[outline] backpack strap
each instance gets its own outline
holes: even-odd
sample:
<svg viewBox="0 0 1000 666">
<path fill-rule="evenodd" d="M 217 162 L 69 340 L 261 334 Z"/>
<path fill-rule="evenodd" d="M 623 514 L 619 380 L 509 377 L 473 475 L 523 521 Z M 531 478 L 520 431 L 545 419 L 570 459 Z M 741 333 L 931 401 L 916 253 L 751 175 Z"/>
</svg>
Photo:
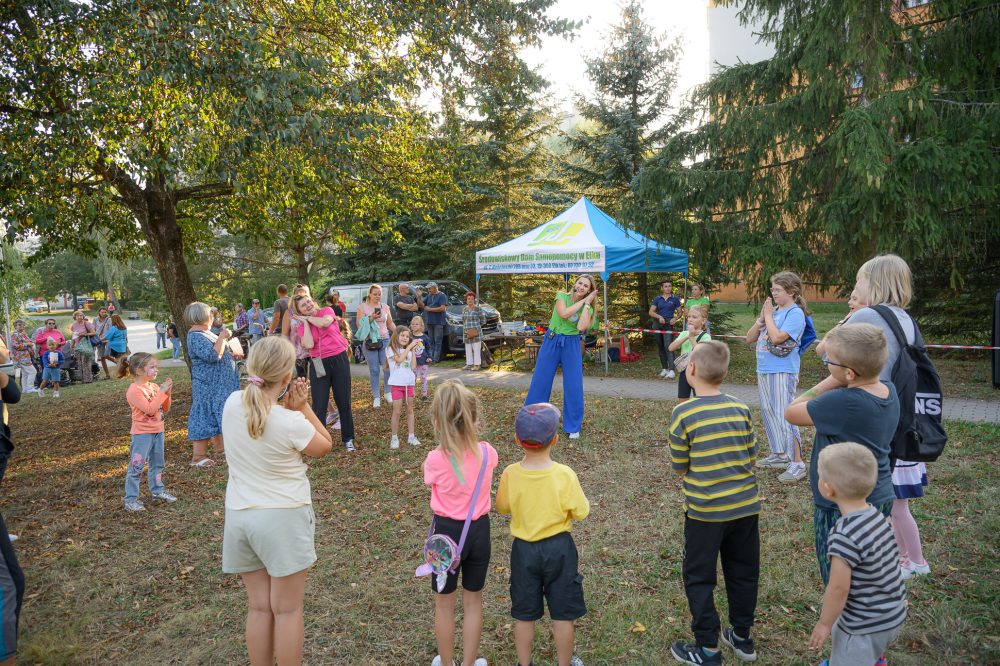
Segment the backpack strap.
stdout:
<svg viewBox="0 0 1000 666">
<path fill-rule="evenodd" d="M 903 331 L 898 319 L 893 311 L 887 306 L 883 304 L 869 306 L 882 317 L 892 331 L 897 340 L 901 350 L 905 348 L 909 344 Z M 917 329 L 914 321 L 914 345 L 919 339 L 919 333 Z"/>
<path fill-rule="evenodd" d="M 462 552 L 474 513 L 475 507 L 485 475 L 488 464 L 488 450 L 485 444 L 481 444 L 482 462 L 470 504 L 469 509 L 458 544 L 458 551 L 459 557 Z M 452 566 L 459 564 L 457 559 Z"/>
</svg>

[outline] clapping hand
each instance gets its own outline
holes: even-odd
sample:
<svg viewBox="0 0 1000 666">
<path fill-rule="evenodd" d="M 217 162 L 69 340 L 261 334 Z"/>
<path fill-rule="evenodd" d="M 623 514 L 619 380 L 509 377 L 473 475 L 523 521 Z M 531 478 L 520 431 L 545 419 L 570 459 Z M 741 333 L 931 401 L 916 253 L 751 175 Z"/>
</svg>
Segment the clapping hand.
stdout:
<svg viewBox="0 0 1000 666">
<path fill-rule="evenodd" d="M 285 400 L 286 409 L 295 410 L 300 410 L 306 405 L 309 398 L 309 390 L 306 378 L 298 378 L 289 385 Z"/>
<path fill-rule="evenodd" d="M 768 316 L 773 318 L 774 310 L 774 306 L 772 298 L 768 297 L 764 301 L 761 314 L 761 319 L 765 321 Z"/>
<path fill-rule="evenodd" d="M 161 385 L 161 390 L 165 393 L 170 393 L 173 386 L 173 379 L 168 377 Z"/>
<path fill-rule="evenodd" d="M 224 327 L 219 331 L 219 336 L 224 340 L 228 339 L 232 336 L 232 332 L 228 328 Z"/>
<path fill-rule="evenodd" d="M 597 291 L 593 291 L 586 296 L 584 300 L 588 305 L 592 305 L 597 297 L 598 293 Z"/>
</svg>

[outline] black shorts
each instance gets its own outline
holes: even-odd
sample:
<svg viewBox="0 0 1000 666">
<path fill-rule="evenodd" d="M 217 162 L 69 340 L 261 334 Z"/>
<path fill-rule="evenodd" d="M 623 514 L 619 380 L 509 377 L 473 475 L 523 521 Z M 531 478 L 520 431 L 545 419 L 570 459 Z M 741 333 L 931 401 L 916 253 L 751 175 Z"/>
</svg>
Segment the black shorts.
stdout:
<svg viewBox="0 0 1000 666">
<path fill-rule="evenodd" d="M 583 577 L 578 570 L 578 553 L 570 532 L 564 532 L 533 543 L 515 538 L 511 550 L 510 566 L 511 616 L 520 621 L 536 621 L 544 615 L 543 596 L 548 606 L 549 616 L 554 620 L 575 620 L 586 614 L 582 583 Z"/>
<path fill-rule="evenodd" d="M 692 394 L 696 395 L 696 393 L 692 386 L 687 381 L 685 372 L 679 372 L 678 389 L 678 399 L 686 399 L 690 398 Z"/>
<path fill-rule="evenodd" d="M 489 514 L 487 513 L 470 523 L 469 529 L 461 554 L 461 561 L 457 570 L 461 572 L 463 589 L 473 592 L 482 590 L 485 584 L 491 555 L 491 543 Z M 434 515 L 434 533 L 448 535 L 458 545 L 465 521 Z M 436 575 L 431 576 L 432 591 L 443 594 L 449 594 L 456 591 L 458 580 L 458 573 L 448 573 L 446 585 L 441 591 L 436 588 Z"/>
</svg>

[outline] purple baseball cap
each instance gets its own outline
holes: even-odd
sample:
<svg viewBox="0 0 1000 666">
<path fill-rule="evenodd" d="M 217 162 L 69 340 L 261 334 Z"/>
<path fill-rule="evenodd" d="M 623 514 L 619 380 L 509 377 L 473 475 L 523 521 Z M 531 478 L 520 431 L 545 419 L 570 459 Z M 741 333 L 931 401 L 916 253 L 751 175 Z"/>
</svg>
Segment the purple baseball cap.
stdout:
<svg viewBox="0 0 1000 666">
<path fill-rule="evenodd" d="M 535 449 L 547 446 L 557 434 L 561 415 L 560 411 L 550 403 L 537 403 L 523 406 L 518 413 L 515 422 L 515 433 L 518 441 L 523 447 Z"/>
</svg>

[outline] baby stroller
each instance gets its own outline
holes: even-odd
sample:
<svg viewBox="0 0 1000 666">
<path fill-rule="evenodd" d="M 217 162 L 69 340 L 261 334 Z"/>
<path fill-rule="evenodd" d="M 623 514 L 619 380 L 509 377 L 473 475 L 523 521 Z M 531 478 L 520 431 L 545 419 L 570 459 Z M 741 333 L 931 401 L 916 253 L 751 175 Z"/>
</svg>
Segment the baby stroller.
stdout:
<svg viewBox="0 0 1000 666">
<path fill-rule="evenodd" d="M 60 370 L 60 385 L 64 386 L 75 383 L 80 383 L 82 379 L 82 374 L 77 362 L 77 358 L 70 342 L 68 340 L 61 349 L 64 357 L 64 362 Z M 91 365 L 91 375 L 96 378 L 100 376 L 101 369 L 94 357 L 90 357 L 89 361 Z"/>
</svg>

